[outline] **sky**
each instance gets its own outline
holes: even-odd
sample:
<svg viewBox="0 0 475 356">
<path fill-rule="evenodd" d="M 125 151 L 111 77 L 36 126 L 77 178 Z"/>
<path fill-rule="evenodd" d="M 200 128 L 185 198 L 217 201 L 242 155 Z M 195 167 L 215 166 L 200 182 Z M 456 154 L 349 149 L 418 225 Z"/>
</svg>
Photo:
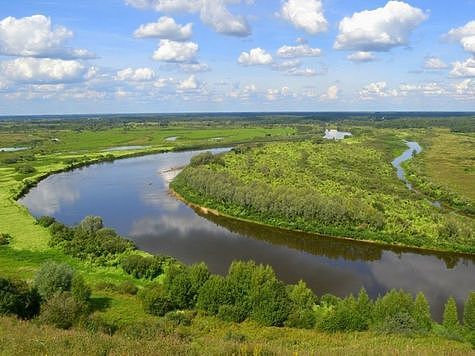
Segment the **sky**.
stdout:
<svg viewBox="0 0 475 356">
<path fill-rule="evenodd" d="M 53 0 L 0 0 L 0 115 L 100 113 L 275 111 L 475 111 L 475 0 L 438 1 L 428 0 L 387 1 L 373 0 L 89 0 L 74 1 Z"/>
</svg>

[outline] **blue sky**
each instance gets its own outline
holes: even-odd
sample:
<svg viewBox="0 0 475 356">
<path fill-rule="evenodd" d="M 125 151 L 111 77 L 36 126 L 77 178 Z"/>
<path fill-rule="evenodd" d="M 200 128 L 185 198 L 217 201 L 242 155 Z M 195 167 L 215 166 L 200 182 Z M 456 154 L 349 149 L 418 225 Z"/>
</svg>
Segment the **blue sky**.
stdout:
<svg viewBox="0 0 475 356">
<path fill-rule="evenodd" d="M 140 112 L 241 111 L 444 110 L 475 111 L 475 0 L 440 1 L 418 0 L 397 1 L 299 0 L 106 0 L 97 1 L 18 0 L 0 2 L 0 114 L 36 114 Z"/>
</svg>

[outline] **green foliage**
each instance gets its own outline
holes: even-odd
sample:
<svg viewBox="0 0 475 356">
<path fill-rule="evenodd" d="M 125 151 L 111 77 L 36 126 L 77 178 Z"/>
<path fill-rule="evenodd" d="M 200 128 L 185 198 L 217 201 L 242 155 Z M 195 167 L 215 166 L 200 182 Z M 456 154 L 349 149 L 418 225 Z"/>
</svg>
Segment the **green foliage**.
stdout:
<svg viewBox="0 0 475 356">
<path fill-rule="evenodd" d="M 191 265 L 188 269 L 188 277 L 190 281 L 190 304 L 194 306 L 196 304 L 199 292 L 201 288 L 206 282 L 210 277 L 210 273 L 206 264 L 202 262 L 202 263 L 195 264 Z"/>
<path fill-rule="evenodd" d="M 413 315 L 418 328 L 422 332 L 429 332 L 432 328 L 432 320 L 430 312 L 430 307 L 428 302 L 426 298 L 422 292 L 419 292 L 415 299 L 413 311 Z"/>
<path fill-rule="evenodd" d="M 194 167 L 209 164 L 213 164 L 224 165 L 224 161 L 219 155 L 215 155 L 212 153 L 208 151 L 209 152 L 204 152 L 197 155 L 191 158 L 190 163 L 190 165 Z"/>
<path fill-rule="evenodd" d="M 29 165 L 21 165 L 17 167 L 15 169 L 18 173 L 26 175 L 29 174 L 35 173 L 36 171 L 36 170 L 33 166 Z"/>
<path fill-rule="evenodd" d="M 291 310 L 285 325 L 290 327 L 305 328 L 309 329 L 313 327 L 316 321 L 315 314 L 313 311 L 314 306 L 317 300 L 316 296 L 314 294 L 303 281 L 299 281 L 296 285 L 288 286 L 288 293 L 291 303 Z"/>
<path fill-rule="evenodd" d="M 30 289 L 26 282 L 22 281 L 0 278 L 0 315 L 15 315 L 21 318 L 29 319 L 35 316 L 39 311 L 40 301 L 40 297 L 35 289 Z"/>
<path fill-rule="evenodd" d="M 464 312 L 463 317 L 464 327 L 470 331 L 471 333 L 475 332 L 475 291 L 472 291 L 467 298 L 464 305 Z"/>
<path fill-rule="evenodd" d="M 38 218 L 37 217 L 36 222 L 37 224 L 43 227 L 48 227 L 52 225 L 56 221 L 55 218 L 48 216 L 42 216 Z"/>
<path fill-rule="evenodd" d="M 78 228 L 86 233 L 86 234 L 91 235 L 96 233 L 101 229 L 103 228 L 103 221 L 101 217 L 95 216 L 86 216 L 80 223 L 78 227 Z"/>
<path fill-rule="evenodd" d="M 138 291 L 138 287 L 131 281 L 124 281 L 118 285 L 116 289 L 119 293 L 132 295 L 136 295 Z"/>
<path fill-rule="evenodd" d="M 0 246 L 4 245 L 8 245 L 10 242 L 12 238 L 12 236 L 10 234 L 6 233 L 0 233 Z"/>
<path fill-rule="evenodd" d="M 198 309 L 205 311 L 210 314 L 215 315 L 217 314 L 221 305 L 233 305 L 233 297 L 228 281 L 224 277 L 216 275 L 212 275 L 204 284 L 200 290 L 198 296 L 196 305 Z"/>
<path fill-rule="evenodd" d="M 79 319 L 83 315 L 87 313 L 87 306 L 83 303 L 79 301 L 69 292 L 58 292 L 50 297 L 42 306 L 40 316 L 39 318 L 41 322 L 52 325 L 58 328 L 67 329 L 73 326 Z"/>
<path fill-rule="evenodd" d="M 43 299 L 47 300 L 56 293 L 70 291 L 74 274 L 74 270 L 67 264 L 52 262 L 46 262 L 40 269 L 35 276 L 34 285 Z"/>
<path fill-rule="evenodd" d="M 456 331 L 460 330 L 460 323 L 459 321 L 457 307 L 455 299 L 451 296 L 447 301 L 444 308 L 443 319 L 443 320 L 442 324 L 447 331 L 452 332 L 456 332 Z"/>
<path fill-rule="evenodd" d="M 193 293 L 191 280 L 188 268 L 180 265 L 172 265 L 167 271 L 164 282 L 164 289 L 168 292 L 174 306 L 178 309 L 187 309 L 192 307 L 193 305 L 195 295 Z"/>
<path fill-rule="evenodd" d="M 91 292 L 91 288 L 85 283 L 84 279 L 80 274 L 76 273 L 75 273 L 71 283 L 71 291 L 72 295 L 76 300 L 77 301 L 82 303 L 87 304 L 90 302 Z"/>
<path fill-rule="evenodd" d="M 243 304 L 238 304 L 234 305 L 220 305 L 218 311 L 217 316 L 222 320 L 230 322 L 241 322 L 245 320 L 248 314 L 248 311 L 244 308 Z"/>
<path fill-rule="evenodd" d="M 121 265 L 124 271 L 129 274 L 136 278 L 154 279 L 163 273 L 165 264 L 168 259 L 160 256 L 146 257 L 138 255 L 130 255 L 123 258 L 121 262 Z"/>
<path fill-rule="evenodd" d="M 172 323 L 177 326 L 190 326 L 196 314 L 196 312 L 190 311 L 172 311 L 165 314 L 165 320 L 166 320 Z"/>
<path fill-rule="evenodd" d="M 173 302 L 170 297 L 168 292 L 163 288 L 163 286 L 157 283 L 152 284 L 147 286 L 138 292 L 138 296 L 141 301 L 145 311 L 150 314 L 158 316 L 163 316 L 168 312 L 174 310 L 174 306 Z"/>
</svg>

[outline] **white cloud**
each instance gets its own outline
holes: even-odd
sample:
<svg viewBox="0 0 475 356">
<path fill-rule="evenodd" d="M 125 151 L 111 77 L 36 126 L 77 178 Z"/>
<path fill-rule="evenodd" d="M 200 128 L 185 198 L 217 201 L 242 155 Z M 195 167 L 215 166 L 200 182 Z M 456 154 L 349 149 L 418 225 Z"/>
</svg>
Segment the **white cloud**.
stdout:
<svg viewBox="0 0 475 356">
<path fill-rule="evenodd" d="M 471 79 L 466 79 L 458 83 L 453 84 L 453 87 L 455 91 L 455 97 L 459 99 L 467 99 L 472 100 L 475 96 L 475 80 Z"/>
<path fill-rule="evenodd" d="M 137 82 L 150 81 L 155 78 L 155 72 L 150 68 L 145 67 L 143 68 L 139 68 L 135 69 L 131 68 L 126 68 L 117 72 L 116 79 L 120 81 L 128 81 Z"/>
<path fill-rule="evenodd" d="M 461 44 L 465 51 L 475 54 L 475 20 L 473 20 L 461 27 L 450 30 L 446 36 L 449 40 L 453 40 L 457 41 Z"/>
<path fill-rule="evenodd" d="M 301 61 L 298 59 L 294 59 L 290 60 L 286 60 L 282 62 L 276 63 L 275 62 L 272 66 L 272 69 L 280 71 L 286 71 L 291 70 L 297 68 L 301 66 Z"/>
<path fill-rule="evenodd" d="M 212 27 L 216 32 L 228 35 L 241 37 L 245 37 L 251 34 L 251 30 L 245 18 L 231 14 L 226 7 L 223 0 L 203 0 L 203 6 L 201 9 L 201 20 L 206 24 Z"/>
<path fill-rule="evenodd" d="M 165 16 L 159 18 L 157 22 L 141 25 L 134 33 L 135 38 L 159 38 L 172 40 L 177 41 L 184 41 L 190 39 L 192 35 L 192 24 L 190 23 L 183 25 L 177 24 L 173 18 Z"/>
<path fill-rule="evenodd" d="M 177 88 L 179 90 L 184 91 L 191 90 L 195 90 L 199 88 L 199 84 L 194 75 L 191 75 L 191 76 L 184 80 L 178 83 Z"/>
<path fill-rule="evenodd" d="M 180 64 L 180 69 L 184 71 L 185 72 L 193 73 L 200 72 L 205 72 L 210 70 L 210 67 L 205 63 L 182 63 L 184 64 Z"/>
<path fill-rule="evenodd" d="M 279 89 L 267 89 L 266 91 L 265 98 L 269 101 L 274 101 L 282 97 L 295 96 L 292 92 L 289 87 L 285 86 Z"/>
<path fill-rule="evenodd" d="M 361 51 L 357 51 L 347 56 L 347 59 L 354 62 L 367 62 L 374 61 L 376 58 L 372 52 Z"/>
<path fill-rule="evenodd" d="M 334 44 L 334 49 L 343 49 L 361 51 L 386 51 L 394 47 L 407 45 L 410 35 L 415 28 L 428 17 L 421 9 L 413 7 L 406 3 L 401 1 L 389 1 L 385 6 L 374 10 L 367 10 L 355 13 L 350 17 L 345 17 L 339 24 L 339 33 Z"/>
<path fill-rule="evenodd" d="M 363 87 L 363 89 L 359 91 L 360 98 L 365 100 L 372 99 L 376 97 L 394 97 L 398 96 L 398 91 L 393 89 L 391 90 L 387 89 L 387 84 L 384 80 L 379 82 L 374 82 L 367 85 Z"/>
<path fill-rule="evenodd" d="M 279 16 L 291 23 L 297 28 L 302 29 L 311 34 L 315 34 L 326 31 L 328 23 L 324 16 L 322 2 L 321 0 L 286 0 L 282 5 Z"/>
<path fill-rule="evenodd" d="M 180 42 L 168 40 L 160 40 L 159 48 L 155 51 L 153 55 L 153 59 L 158 61 L 173 62 L 191 62 L 194 58 L 199 48 L 197 44 L 193 42 Z"/>
<path fill-rule="evenodd" d="M 249 53 L 247 52 L 242 52 L 239 57 L 238 59 L 238 63 L 242 65 L 250 66 L 251 65 L 264 65 L 269 64 L 273 62 L 273 57 L 264 50 L 260 48 L 253 48 L 255 49 L 251 49 Z"/>
<path fill-rule="evenodd" d="M 468 58 L 468 59 L 462 62 L 461 61 L 457 61 L 453 63 L 452 64 L 452 69 L 450 73 L 451 76 L 456 77 L 475 77 L 475 58 Z"/>
<path fill-rule="evenodd" d="M 41 15 L 33 15 L 33 16 L 21 18 L 8 17 L 0 21 L 0 54 L 11 56 L 34 57 L 49 57 L 65 59 L 82 59 L 93 58 L 94 54 L 84 49 L 73 49 L 65 46 L 66 41 L 73 37 L 73 32 L 64 27 L 60 26 L 53 29 L 51 23 L 51 19 Z"/>
<path fill-rule="evenodd" d="M 16 58 L 18 59 L 8 61 L 0 62 L 0 73 L 8 79 L 15 82 L 32 83 L 59 83 L 83 81 L 87 76 L 89 71 L 87 67 L 79 61 L 73 60 L 67 60 L 43 58 L 42 59 L 34 58 Z"/>
<path fill-rule="evenodd" d="M 414 84 L 403 84 L 399 86 L 399 95 L 406 96 L 411 93 L 419 93 L 428 96 L 438 95 L 442 95 L 446 93 L 446 91 L 439 83 L 431 82 L 432 83 Z"/>
<path fill-rule="evenodd" d="M 126 3 L 140 9 L 152 9 L 156 11 L 165 13 L 176 12 L 187 12 L 194 13 L 199 12 L 201 20 L 206 24 L 212 27 L 216 32 L 228 35 L 242 37 L 250 35 L 251 30 L 245 18 L 234 15 L 229 11 L 226 5 L 231 4 L 241 3 L 241 0 L 126 0 Z M 244 1 L 246 4 L 250 1 Z"/>
<path fill-rule="evenodd" d="M 310 57 L 316 57 L 321 55 L 322 51 L 318 48 L 312 48 L 306 44 L 300 44 L 302 45 L 292 46 L 284 45 L 277 50 L 277 56 L 284 58 Z"/>
<path fill-rule="evenodd" d="M 287 71 L 288 76 L 289 75 L 296 76 L 303 76 L 307 77 L 316 76 L 317 74 L 316 70 L 311 68 L 292 68 Z"/>
<path fill-rule="evenodd" d="M 328 101 L 337 100 L 338 98 L 339 91 L 340 91 L 338 86 L 335 84 L 336 85 L 331 85 L 331 86 L 327 88 L 326 92 L 320 96 L 320 99 L 323 100 Z"/>
<path fill-rule="evenodd" d="M 448 68 L 448 65 L 439 58 L 435 57 L 427 57 L 425 60 L 423 67 L 427 69 L 443 69 Z"/>
</svg>

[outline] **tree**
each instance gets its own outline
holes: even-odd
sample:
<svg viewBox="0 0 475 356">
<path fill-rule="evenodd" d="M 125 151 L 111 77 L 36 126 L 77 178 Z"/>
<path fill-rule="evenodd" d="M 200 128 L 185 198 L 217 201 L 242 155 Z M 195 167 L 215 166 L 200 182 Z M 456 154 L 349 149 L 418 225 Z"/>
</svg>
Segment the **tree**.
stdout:
<svg viewBox="0 0 475 356">
<path fill-rule="evenodd" d="M 454 331 L 454 332 L 459 330 L 460 328 L 460 323 L 459 323 L 457 307 L 455 299 L 453 297 L 449 297 L 445 305 L 443 316 L 443 325 L 446 329 L 446 330 L 451 332 Z"/>
<path fill-rule="evenodd" d="M 88 308 L 81 302 L 75 299 L 73 295 L 69 292 L 65 292 L 61 291 L 56 293 L 50 297 L 42 307 L 40 316 L 40 320 L 45 323 L 53 325 L 58 328 L 67 329 L 74 325 L 81 315 L 85 314 Z"/>
<path fill-rule="evenodd" d="M 200 289 L 197 300 L 196 304 L 197 308 L 207 312 L 210 314 L 215 315 L 218 313 L 220 306 L 225 305 L 233 305 L 233 297 L 229 287 L 228 281 L 224 277 L 216 275 L 212 275 L 204 284 Z"/>
<path fill-rule="evenodd" d="M 35 289 L 30 289 L 26 282 L 22 281 L 0 278 L 0 315 L 10 315 L 8 314 L 16 315 L 21 318 L 28 319 L 32 318 L 39 312 L 40 304 L 40 297 Z"/>
<path fill-rule="evenodd" d="M 99 230 L 103 228 L 103 221 L 101 217 L 97 216 L 87 216 L 79 223 L 79 228 L 89 235 L 94 234 Z"/>
<path fill-rule="evenodd" d="M 422 292 L 419 292 L 416 297 L 414 304 L 414 309 L 413 316 L 416 322 L 419 329 L 423 332 L 427 332 L 431 330 L 432 326 L 432 320 L 430 312 L 430 308 L 426 298 Z"/>
<path fill-rule="evenodd" d="M 84 279 L 80 274 L 76 273 L 75 272 L 73 279 L 72 278 L 71 288 L 72 296 L 79 302 L 81 302 L 87 304 L 89 303 L 91 294 L 91 290 L 89 286 L 85 283 Z"/>
<path fill-rule="evenodd" d="M 192 285 L 189 273 L 188 267 L 177 265 L 172 265 L 167 271 L 164 282 L 164 286 L 165 290 L 169 293 L 170 298 L 175 307 L 179 309 L 185 309 L 189 308 L 193 306 L 194 298 L 192 291 Z"/>
<path fill-rule="evenodd" d="M 47 262 L 40 268 L 35 277 L 34 284 L 42 298 L 47 300 L 54 294 L 58 292 L 70 291 L 73 277 L 74 271 L 68 264 L 64 264 L 53 262 Z"/>
<path fill-rule="evenodd" d="M 301 279 L 296 285 L 290 286 L 288 288 L 288 293 L 291 304 L 291 310 L 288 319 L 285 324 L 285 326 L 303 328 L 312 328 L 315 324 L 316 319 L 313 310 L 313 308 L 317 300 L 316 296 L 313 293 Z"/>
<path fill-rule="evenodd" d="M 464 312 L 463 319 L 465 328 L 466 328 L 472 332 L 474 332 L 475 330 L 475 292 L 473 291 L 472 291 L 467 298 L 467 299 L 464 306 Z"/>
<path fill-rule="evenodd" d="M 150 284 L 152 285 L 147 286 L 141 290 L 138 294 L 138 296 L 141 301 L 145 311 L 150 314 L 158 316 L 164 316 L 168 311 L 174 310 L 174 306 L 172 301 L 167 291 L 163 287 L 163 286 L 157 283 Z"/>
</svg>

